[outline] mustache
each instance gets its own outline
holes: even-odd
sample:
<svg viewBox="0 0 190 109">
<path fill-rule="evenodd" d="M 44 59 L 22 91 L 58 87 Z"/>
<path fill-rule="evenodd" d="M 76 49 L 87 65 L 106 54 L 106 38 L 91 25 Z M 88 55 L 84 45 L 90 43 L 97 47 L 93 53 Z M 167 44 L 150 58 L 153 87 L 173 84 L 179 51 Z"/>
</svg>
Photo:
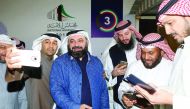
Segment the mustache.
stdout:
<svg viewBox="0 0 190 109">
<path fill-rule="evenodd" d="M 169 33 L 171 34 L 168 34 L 172 36 L 177 35 L 177 33 Z"/>
<path fill-rule="evenodd" d="M 46 50 L 51 51 L 55 51 L 57 49 L 49 48 Z"/>
<path fill-rule="evenodd" d="M 76 46 L 72 47 L 72 49 L 81 49 L 83 48 L 79 46 Z"/>
</svg>

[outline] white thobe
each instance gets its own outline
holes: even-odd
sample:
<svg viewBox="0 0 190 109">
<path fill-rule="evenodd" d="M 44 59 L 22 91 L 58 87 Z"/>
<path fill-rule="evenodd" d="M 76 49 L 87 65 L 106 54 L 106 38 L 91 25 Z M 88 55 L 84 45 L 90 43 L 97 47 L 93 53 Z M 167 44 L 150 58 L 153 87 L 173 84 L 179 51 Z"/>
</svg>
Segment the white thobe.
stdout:
<svg viewBox="0 0 190 109">
<path fill-rule="evenodd" d="M 7 82 L 5 80 L 5 75 L 7 68 L 6 64 L 4 63 L 0 63 L 0 101 L 1 99 L 0 109 L 27 109 L 27 101 L 25 87 L 23 90 L 16 92 L 8 92 L 7 87 Z"/>
<path fill-rule="evenodd" d="M 104 66 L 104 69 L 106 73 L 106 77 L 107 76 L 109 80 L 108 83 L 109 88 L 110 87 L 114 86 L 117 82 L 117 78 L 115 77 L 116 78 L 112 78 L 112 73 L 111 72 L 113 71 L 114 67 L 112 63 L 112 60 L 109 54 L 108 53 L 107 57 L 104 58 L 106 58 L 104 64 L 103 62 Z M 132 63 L 137 61 L 136 56 L 136 52 L 137 46 L 135 43 L 135 47 L 133 49 L 125 51 L 126 56 L 128 64 L 129 65 Z"/>
<path fill-rule="evenodd" d="M 112 79 L 112 75 L 111 71 L 112 72 L 114 68 L 111 57 L 110 57 L 109 53 L 109 49 L 116 44 L 116 43 L 114 40 L 111 45 L 112 45 L 111 47 L 110 44 L 106 51 L 106 54 L 105 52 L 103 58 L 105 58 L 101 60 L 103 60 L 104 69 L 106 74 L 106 76 L 108 79 L 107 83 L 108 87 L 113 87 L 117 82 L 117 77 L 113 78 Z M 125 51 L 126 56 L 128 64 L 129 66 L 132 63 L 137 61 L 136 56 L 137 42 L 135 39 L 135 47 L 133 49 Z M 122 107 L 116 102 L 115 102 L 111 99 L 113 99 L 112 95 L 113 97 L 112 93 L 113 93 L 111 89 L 109 92 L 110 94 L 111 92 L 110 97 L 111 95 L 110 100 L 111 104 L 113 102 L 114 108 L 115 109 L 122 109 Z M 112 107 L 111 105 L 110 107 Z"/>
<path fill-rule="evenodd" d="M 132 74 L 136 76 L 140 79 L 144 81 L 144 82 L 149 84 L 153 84 L 160 87 L 164 87 L 163 88 L 168 86 L 168 82 L 171 75 L 172 63 L 173 62 L 164 58 L 162 58 L 161 62 L 155 67 L 151 69 L 149 69 L 145 68 L 141 60 L 139 60 L 135 63 L 131 64 L 132 65 L 128 67 L 127 72 L 125 75 L 126 78 L 129 74 Z M 119 87 L 118 92 L 118 96 L 120 101 L 122 102 L 122 95 L 126 92 L 130 91 L 134 91 L 134 90 L 129 84 L 124 81 L 122 81 Z M 140 108 L 136 108 L 138 107 L 133 106 L 132 109 L 138 109 Z"/>
<path fill-rule="evenodd" d="M 190 36 L 189 36 L 184 39 L 184 45 L 183 49 L 179 48 L 178 49 L 176 55 L 174 59 L 174 66 L 173 66 L 171 79 L 169 83 L 169 87 L 173 93 L 173 109 L 187 109 L 189 108 L 190 100 Z"/>
</svg>

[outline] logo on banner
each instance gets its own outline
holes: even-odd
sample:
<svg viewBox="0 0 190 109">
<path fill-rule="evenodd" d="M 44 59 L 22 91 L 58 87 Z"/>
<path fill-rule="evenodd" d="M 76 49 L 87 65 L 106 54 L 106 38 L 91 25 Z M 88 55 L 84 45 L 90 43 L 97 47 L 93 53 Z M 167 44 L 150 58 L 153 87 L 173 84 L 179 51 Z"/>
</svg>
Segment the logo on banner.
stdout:
<svg viewBox="0 0 190 109">
<path fill-rule="evenodd" d="M 54 21 L 48 24 L 47 25 L 47 30 L 48 32 L 52 32 L 56 33 L 61 36 L 64 37 L 66 36 L 66 33 L 77 28 L 77 25 L 78 27 L 76 20 L 75 22 L 75 17 L 74 17 L 65 10 L 63 5 L 62 4 L 58 6 L 52 10 L 47 13 L 47 18 L 52 20 Z"/>
<path fill-rule="evenodd" d="M 123 19 L 123 0 L 91 0 L 91 36 L 94 38 L 104 38 L 102 37 L 108 38 L 112 38 L 114 33 L 114 29 L 117 23 Z"/>
<path fill-rule="evenodd" d="M 109 32 L 113 30 L 118 22 L 118 18 L 116 14 L 111 10 L 104 10 L 100 11 L 100 12 L 96 19 L 96 23 L 100 30 L 104 32 Z"/>
<path fill-rule="evenodd" d="M 70 18 L 74 18 L 74 17 L 68 14 L 65 10 L 63 5 L 62 4 L 60 5 L 51 11 L 47 14 L 47 18 L 50 19 L 60 21 L 64 21 Z"/>
</svg>

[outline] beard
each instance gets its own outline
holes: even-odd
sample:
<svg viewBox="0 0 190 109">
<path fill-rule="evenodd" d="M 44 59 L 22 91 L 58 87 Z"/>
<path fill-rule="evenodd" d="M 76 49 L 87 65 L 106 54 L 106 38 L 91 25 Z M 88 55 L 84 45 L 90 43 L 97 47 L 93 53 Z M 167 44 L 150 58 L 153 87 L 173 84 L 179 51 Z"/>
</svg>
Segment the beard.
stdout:
<svg viewBox="0 0 190 109">
<path fill-rule="evenodd" d="M 142 56 L 141 59 L 141 60 L 143 64 L 147 69 L 151 69 L 155 67 L 161 62 L 162 58 L 161 53 L 156 60 L 155 58 L 155 60 L 151 65 L 147 64 L 145 59 L 142 59 Z"/>
<path fill-rule="evenodd" d="M 70 49 L 69 45 L 67 48 L 68 48 L 68 54 L 75 58 L 80 58 L 86 55 L 88 51 L 88 47 L 86 45 L 84 49 L 81 48 L 83 47 L 76 46 L 71 49 Z M 83 50 L 80 51 L 73 51 L 72 49 L 76 49 L 74 48 L 79 48 Z"/>
<path fill-rule="evenodd" d="M 118 37 L 118 45 L 121 49 L 125 51 L 133 49 L 135 45 L 135 41 L 132 37 L 134 36 L 132 36 L 128 44 L 124 44 Z"/>
</svg>

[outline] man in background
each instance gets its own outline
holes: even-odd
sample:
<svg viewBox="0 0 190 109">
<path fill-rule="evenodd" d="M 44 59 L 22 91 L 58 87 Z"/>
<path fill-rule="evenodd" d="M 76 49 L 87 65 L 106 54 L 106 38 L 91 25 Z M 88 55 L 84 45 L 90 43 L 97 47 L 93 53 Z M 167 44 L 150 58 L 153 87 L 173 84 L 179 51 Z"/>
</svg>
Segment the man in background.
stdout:
<svg viewBox="0 0 190 109">
<path fill-rule="evenodd" d="M 140 40 L 142 36 L 141 35 L 135 28 L 128 19 L 127 21 L 121 21 L 116 25 L 114 35 L 114 39 L 107 49 L 105 51 L 103 54 L 102 59 L 106 75 L 106 76 L 108 79 L 108 85 L 109 87 L 113 87 L 113 91 L 114 107 L 116 109 L 122 109 L 122 106 L 118 98 L 118 88 L 125 74 L 126 68 L 127 70 L 127 65 L 120 65 L 120 61 L 126 61 L 128 64 L 129 65 L 137 60 L 136 57 L 137 40 L 136 39 Z M 111 96 L 110 98 L 112 98 Z"/>
<path fill-rule="evenodd" d="M 33 50 L 37 50 L 41 51 L 41 65 L 40 70 L 41 75 L 39 76 L 40 78 L 29 78 L 27 81 L 26 88 L 27 86 L 27 96 L 29 99 L 29 109 L 52 109 L 54 103 L 52 98 L 50 94 L 49 83 L 49 77 L 51 68 L 53 61 L 56 56 L 56 52 L 57 53 L 60 46 L 61 40 L 59 35 L 52 33 L 47 33 L 45 34 L 33 41 L 33 47 L 32 45 Z M 30 77 L 30 74 L 33 75 L 38 72 L 33 72 L 33 71 L 29 69 L 25 71 L 25 72 L 29 74 L 28 76 Z"/>
</svg>

